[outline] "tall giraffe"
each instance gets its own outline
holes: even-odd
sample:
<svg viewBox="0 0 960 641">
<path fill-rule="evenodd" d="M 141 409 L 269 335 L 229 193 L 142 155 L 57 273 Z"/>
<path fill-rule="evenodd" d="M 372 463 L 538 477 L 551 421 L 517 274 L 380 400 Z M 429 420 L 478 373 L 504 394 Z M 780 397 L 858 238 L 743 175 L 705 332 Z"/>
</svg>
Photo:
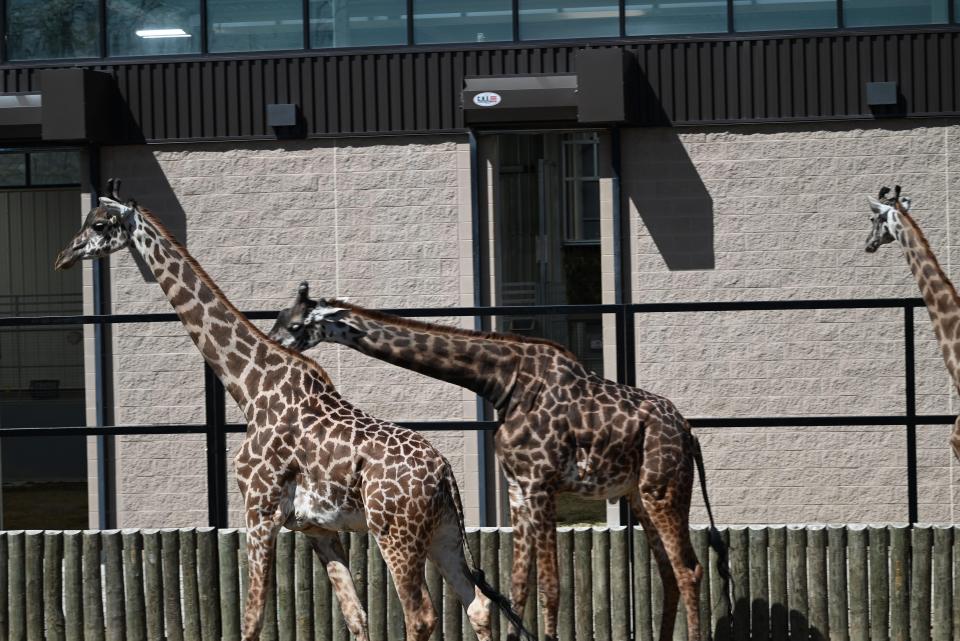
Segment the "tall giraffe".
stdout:
<svg viewBox="0 0 960 641">
<path fill-rule="evenodd" d="M 508 604 L 465 559 L 462 508 L 454 474 L 447 460 L 421 435 L 366 414 L 340 397 L 323 369 L 312 361 L 273 342 L 235 308 L 183 246 L 179 244 L 154 215 L 131 201 L 122 205 L 112 184 L 110 198 L 100 198 L 100 206 L 91 210 L 77 235 L 56 258 L 55 269 L 67 269 L 80 259 L 100 258 L 128 246 L 146 262 L 196 346 L 243 412 L 248 424 L 247 435 L 235 459 L 238 482 L 245 501 L 250 579 L 243 629 L 244 641 L 259 638 L 277 531 L 282 527 L 305 532 L 327 571 L 351 633 L 361 641 L 368 639 L 365 611 L 357 596 L 337 531 L 370 531 L 376 539 L 392 575 L 404 611 L 407 640 L 425 641 L 437 623 L 425 582 L 425 560 L 430 557 L 455 590 L 479 639 L 490 640 L 489 607 L 491 599 L 513 622 L 521 621 Z"/>
<path fill-rule="evenodd" d="M 570 351 L 550 341 L 503 334 L 485 333 L 398 318 L 339 301 L 312 301 L 304 282 L 293 306 L 281 312 L 270 335 L 291 348 L 303 350 L 324 341 L 338 343 L 374 357 L 467 388 L 489 400 L 498 410 L 501 423 L 496 433 L 495 448 L 507 479 L 514 536 L 512 591 L 513 606 L 522 613 L 525 606 L 531 557 L 535 555 L 546 638 L 556 640 L 558 593 L 556 534 L 556 494 L 569 491 L 591 498 L 612 500 L 627 496 L 655 554 L 664 588 L 660 640 L 671 640 L 679 596 L 684 597 L 690 641 L 700 639 L 699 590 L 703 572 L 690 542 L 688 521 L 695 464 L 711 524 L 711 543 L 723 560 L 726 551 L 716 532 L 707 494 L 700 447 L 687 422 L 668 399 L 645 391 L 608 381 L 585 369 Z"/>
<path fill-rule="evenodd" d="M 890 189 L 885 187 L 880 190 L 879 200 L 870 199 L 872 229 L 864 247 L 868 253 L 876 252 L 881 245 L 897 241 L 900 245 L 918 285 L 930 316 L 946 367 L 956 388 L 960 391 L 960 299 L 954 286 L 942 269 L 928 242 L 916 221 L 909 214 L 911 203 L 910 197 L 900 195 L 902 189 L 897 185 L 893 198 L 887 198 Z M 950 444 L 955 455 L 960 461 L 960 416 L 952 429 Z"/>
</svg>

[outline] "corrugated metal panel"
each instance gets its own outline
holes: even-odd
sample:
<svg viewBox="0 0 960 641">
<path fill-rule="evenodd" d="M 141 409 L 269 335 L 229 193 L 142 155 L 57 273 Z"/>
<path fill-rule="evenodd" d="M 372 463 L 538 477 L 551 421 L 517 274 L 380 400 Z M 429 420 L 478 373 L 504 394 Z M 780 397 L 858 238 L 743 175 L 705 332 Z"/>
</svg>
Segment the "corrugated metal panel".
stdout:
<svg viewBox="0 0 960 641">
<path fill-rule="evenodd" d="M 576 45 L 551 46 L 429 51 L 424 50 L 306 55 L 267 58 L 154 60 L 100 65 L 96 68 L 113 74 L 129 107 L 127 140 L 169 140 L 273 137 L 265 124 L 266 103 L 299 103 L 311 135 L 450 131 L 464 128 L 458 102 L 464 76 L 575 72 Z M 638 42 L 621 45 L 635 54 L 645 75 L 642 124 L 686 124 L 864 118 L 873 117 L 864 100 L 864 84 L 869 81 L 898 80 L 910 116 L 957 115 L 960 107 L 960 30 L 921 32 L 869 33 L 747 39 Z M 36 90 L 37 68 L 0 68 L 0 92 Z"/>
</svg>

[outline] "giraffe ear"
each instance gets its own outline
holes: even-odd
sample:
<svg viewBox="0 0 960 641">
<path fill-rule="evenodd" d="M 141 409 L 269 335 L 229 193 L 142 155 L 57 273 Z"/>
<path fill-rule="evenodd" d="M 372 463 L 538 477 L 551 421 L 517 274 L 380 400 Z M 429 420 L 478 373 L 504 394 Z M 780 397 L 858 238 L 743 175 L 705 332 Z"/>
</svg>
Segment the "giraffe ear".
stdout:
<svg viewBox="0 0 960 641">
<path fill-rule="evenodd" d="M 307 302 L 309 299 L 309 285 L 307 281 L 302 281 L 298 288 L 298 302 Z"/>
<path fill-rule="evenodd" d="M 868 195 L 868 200 L 870 205 L 871 211 L 875 213 L 880 213 L 882 210 L 882 206 L 880 202 L 869 196 Z"/>
</svg>

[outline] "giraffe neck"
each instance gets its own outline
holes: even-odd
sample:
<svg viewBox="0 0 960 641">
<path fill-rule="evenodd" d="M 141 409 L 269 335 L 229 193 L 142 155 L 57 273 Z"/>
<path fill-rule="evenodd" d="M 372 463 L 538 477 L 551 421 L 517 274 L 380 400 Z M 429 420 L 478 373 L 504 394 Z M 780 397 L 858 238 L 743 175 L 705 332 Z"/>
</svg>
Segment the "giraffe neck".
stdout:
<svg viewBox="0 0 960 641">
<path fill-rule="evenodd" d="M 935 330 L 946 366 L 956 386 L 960 389 L 960 299 L 955 288 L 943 271 L 927 240 L 914 220 L 905 212 L 896 212 L 899 223 L 893 222 L 894 234 L 901 246 L 910 268 L 917 282 Z"/>
<path fill-rule="evenodd" d="M 396 321 L 368 316 L 358 309 L 351 309 L 339 318 L 342 327 L 348 327 L 347 331 L 328 333 L 323 340 L 331 340 L 381 360 L 470 389 L 500 408 L 508 399 L 516 379 L 516 372 L 522 353 L 522 347 L 508 340 L 461 333 L 454 329 L 432 324 L 411 326 L 400 319 Z M 314 327 L 313 331 L 324 331 Z"/>
<path fill-rule="evenodd" d="M 203 357 L 250 420 L 256 394 L 256 385 L 251 383 L 252 376 L 259 379 L 261 369 L 277 365 L 290 358 L 290 354 L 271 341 L 233 306 L 189 253 L 151 213 L 137 207 L 129 216 L 126 223 L 131 237 L 131 249 L 141 256 L 158 282 Z"/>
</svg>

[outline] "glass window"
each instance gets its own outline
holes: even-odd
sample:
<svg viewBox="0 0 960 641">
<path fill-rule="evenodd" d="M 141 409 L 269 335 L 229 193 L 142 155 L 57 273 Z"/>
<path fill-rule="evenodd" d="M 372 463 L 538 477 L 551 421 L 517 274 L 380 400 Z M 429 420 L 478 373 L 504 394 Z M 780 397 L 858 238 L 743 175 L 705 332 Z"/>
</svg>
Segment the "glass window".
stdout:
<svg viewBox="0 0 960 641">
<path fill-rule="evenodd" d="M 8 56 L 12 60 L 78 58 L 99 56 L 99 25 L 97 0 L 49 0 L 42 2 L 35 0 L 7 0 L 7 37 Z"/>
<path fill-rule="evenodd" d="M 644 2 L 627 2 L 625 6 L 626 35 L 646 35 L 700 33 L 715 33 L 727 31 L 727 0 L 648 0 Z"/>
<path fill-rule="evenodd" d="M 253 51 L 295 49 L 303 47 L 303 20 L 301 0 L 274 0 L 267 2 L 260 0 L 207 0 L 208 20 L 208 44 L 210 52 Z"/>
<path fill-rule="evenodd" d="M 406 44 L 407 40 L 406 11 L 406 0 L 310 0 L 310 13 L 311 46 L 316 48 L 371 46 L 379 45 Z"/>
<path fill-rule="evenodd" d="M 5 187 L 13 187 L 24 186 L 27 184 L 26 173 L 26 155 L 22 153 L 15 153 L 11 154 L 0 154 L 0 186 Z"/>
<path fill-rule="evenodd" d="M 508 41 L 513 37 L 511 0 L 466 0 L 459 2 L 448 0 L 414 0 L 414 39 L 417 44 L 430 43 Z"/>
<path fill-rule="evenodd" d="M 617 2 L 610 0 L 519 0 L 519 23 L 520 39 L 527 40 L 570 38 L 606 37 L 619 35 L 619 7 Z"/>
<path fill-rule="evenodd" d="M 80 154 L 76 151 L 38 151 L 30 153 L 30 184 L 39 186 L 46 185 L 67 185 L 80 183 L 81 172 L 80 167 Z"/>
<path fill-rule="evenodd" d="M 200 13 L 199 0 L 107 0 L 107 54 L 113 56 L 153 55 L 195 53 L 200 52 Z"/>
<path fill-rule="evenodd" d="M 836 0 L 734 0 L 734 30 L 739 32 L 796 29 L 837 28 L 837 9 Z"/>
<path fill-rule="evenodd" d="M 596 133 L 589 134 L 571 134 L 564 137 L 562 150 L 563 158 L 563 170 L 562 179 L 564 183 L 563 208 L 565 215 L 565 243 L 589 242 L 598 243 L 600 239 L 600 189 L 598 168 L 599 142 Z"/>
<path fill-rule="evenodd" d="M 947 23 L 948 19 L 948 11 L 947 0 L 843 0 L 843 15 L 845 26 L 852 27 L 883 26 L 892 26 Z"/>
</svg>

